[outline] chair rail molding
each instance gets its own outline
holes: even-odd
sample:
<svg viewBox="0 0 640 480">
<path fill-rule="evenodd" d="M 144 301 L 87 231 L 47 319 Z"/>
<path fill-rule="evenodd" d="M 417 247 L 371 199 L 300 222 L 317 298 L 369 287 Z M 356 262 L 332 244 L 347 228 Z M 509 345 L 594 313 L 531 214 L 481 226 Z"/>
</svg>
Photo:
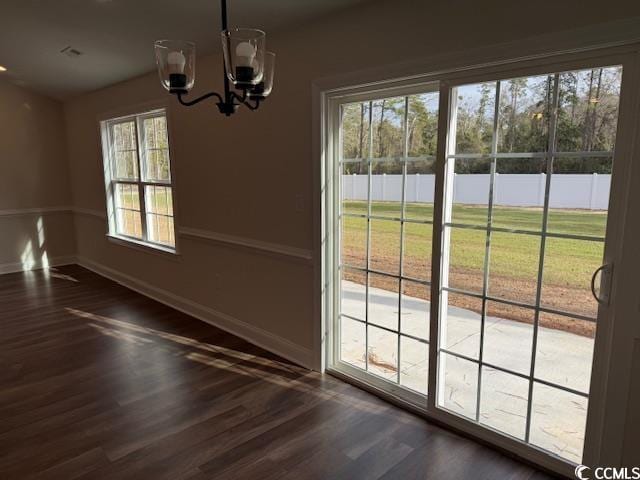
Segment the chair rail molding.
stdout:
<svg viewBox="0 0 640 480">
<path fill-rule="evenodd" d="M 75 210 L 70 206 L 54 206 L 52 207 L 28 208 L 6 209 L 0 210 L 0 218 L 4 217 L 21 216 L 46 215 L 51 214 L 67 213 L 71 213 Z"/>
<path fill-rule="evenodd" d="M 99 219 L 106 220 L 106 213 L 100 210 L 91 209 L 87 208 L 79 207 L 74 207 L 73 212 L 74 214 L 92 217 Z"/>
<path fill-rule="evenodd" d="M 311 265 L 313 258 L 313 253 L 311 250 L 258 240 L 246 237 L 243 237 L 220 233 L 212 231 L 186 227 L 178 227 L 178 233 L 182 237 L 205 241 L 227 244 L 259 251 L 270 254 L 275 254 L 302 261 Z"/>
</svg>

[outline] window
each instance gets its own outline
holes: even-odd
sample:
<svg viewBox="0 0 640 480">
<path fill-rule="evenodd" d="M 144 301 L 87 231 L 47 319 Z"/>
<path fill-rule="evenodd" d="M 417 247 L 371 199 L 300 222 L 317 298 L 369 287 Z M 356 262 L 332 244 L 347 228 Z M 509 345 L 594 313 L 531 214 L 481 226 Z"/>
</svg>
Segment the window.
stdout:
<svg viewBox="0 0 640 480">
<path fill-rule="evenodd" d="M 110 235 L 122 239 L 137 243 L 141 243 L 163 250 L 175 251 L 174 200 L 166 114 L 164 109 L 113 119 L 101 122 L 107 205 Z"/>
</svg>

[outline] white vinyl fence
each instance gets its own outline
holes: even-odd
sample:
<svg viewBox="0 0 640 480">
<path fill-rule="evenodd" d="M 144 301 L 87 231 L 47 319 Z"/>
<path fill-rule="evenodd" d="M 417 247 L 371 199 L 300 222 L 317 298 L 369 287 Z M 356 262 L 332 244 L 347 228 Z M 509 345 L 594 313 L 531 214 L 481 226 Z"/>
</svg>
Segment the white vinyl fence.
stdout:
<svg viewBox="0 0 640 480">
<path fill-rule="evenodd" d="M 550 208 L 558 208 L 604 210 L 608 208 L 611 174 L 554 174 L 551 179 L 550 198 Z M 494 189 L 494 204 L 504 206 L 543 207 L 546 174 L 496 174 Z M 454 202 L 462 204 L 487 204 L 489 188 L 489 174 L 455 174 L 454 187 Z M 390 174 L 372 175 L 372 201 L 401 201 L 402 175 Z M 406 201 L 432 203 L 434 193 L 434 175 L 407 174 L 406 193 Z M 343 199 L 348 200 L 367 200 L 367 175 L 343 175 Z"/>
</svg>

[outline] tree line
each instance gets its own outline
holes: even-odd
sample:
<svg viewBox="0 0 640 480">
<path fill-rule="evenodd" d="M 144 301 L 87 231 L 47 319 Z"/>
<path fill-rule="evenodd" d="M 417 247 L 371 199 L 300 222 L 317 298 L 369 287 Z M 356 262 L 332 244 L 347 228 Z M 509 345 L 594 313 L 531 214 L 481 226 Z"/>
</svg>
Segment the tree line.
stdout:
<svg viewBox="0 0 640 480">
<path fill-rule="evenodd" d="M 513 79 L 500 82 L 500 99 L 497 110 L 495 106 L 497 84 L 494 82 L 458 87 L 455 112 L 456 145 L 455 154 L 491 154 L 495 123 L 497 136 L 496 149 L 498 153 L 527 153 L 547 151 L 555 122 L 555 152 L 609 152 L 614 150 L 622 70 L 619 66 L 561 73 L 557 78 L 553 75 Z M 438 113 L 437 92 L 345 105 L 342 114 L 342 159 L 358 160 L 367 158 L 371 150 L 372 158 L 385 159 L 373 164 L 373 173 L 402 173 L 402 165 L 398 160 L 403 154 L 405 143 L 409 157 L 433 156 L 436 152 Z M 611 156 L 595 157 L 564 157 L 560 154 L 554 158 L 553 171 L 559 173 L 611 173 Z M 498 159 L 497 168 L 499 173 L 545 173 L 547 168 L 546 159 L 516 159 Z M 458 159 L 454 170 L 459 173 L 489 173 L 490 161 L 486 159 Z M 433 161 L 419 160 L 407 163 L 407 173 L 432 173 Z M 356 162 L 344 164 L 343 173 L 366 174 L 366 165 Z M 558 112 L 553 116 L 554 90 L 558 81 Z M 404 133 L 405 109 L 407 126 L 406 138 Z"/>
</svg>

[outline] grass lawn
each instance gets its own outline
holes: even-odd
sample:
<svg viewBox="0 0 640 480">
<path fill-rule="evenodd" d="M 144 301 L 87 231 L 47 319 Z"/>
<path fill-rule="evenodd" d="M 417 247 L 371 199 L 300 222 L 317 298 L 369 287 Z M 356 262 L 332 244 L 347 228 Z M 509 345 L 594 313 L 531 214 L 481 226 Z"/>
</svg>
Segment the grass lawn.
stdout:
<svg viewBox="0 0 640 480">
<path fill-rule="evenodd" d="M 551 308 L 595 317 L 597 309 L 590 293 L 590 281 L 593 271 L 601 264 L 604 246 L 602 242 L 547 237 L 541 303 Z M 489 264 L 489 295 L 526 303 L 535 303 L 541 237 L 534 235 L 492 232 Z M 486 232 L 453 227 L 451 231 L 450 272 L 450 286 L 481 293 L 485 258 Z M 379 220 L 371 219 L 371 268 L 397 274 L 399 267 L 400 223 L 393 220 Z M 427 280 L 430 268 L 432 225 L 405 223 L 404 275 Z M 603 237 L 607 216 L 600 212 L 565 211 L 555 210 L 549 214 L 549 231 Z M 343 217 L 343 257 L 346 264 L 364 266 L 366 247 L 366 219 Z M 494 212 L 495 226 L 520 230 L 541 231 L 542 209 L 495 207 Z M 453 222 L 486 226 L 487 207 L 455 205 L 452 216 Z M 432 220 L 433 204 L 408 204 L 407 218 Z M 379 216 L 399 217 L 399 203 L 375 202 L 372 206 L 372 214 Z M 345 212 L 366 214 L 366 202 L 349 201 L 343 204 Z"/>
</svg>

